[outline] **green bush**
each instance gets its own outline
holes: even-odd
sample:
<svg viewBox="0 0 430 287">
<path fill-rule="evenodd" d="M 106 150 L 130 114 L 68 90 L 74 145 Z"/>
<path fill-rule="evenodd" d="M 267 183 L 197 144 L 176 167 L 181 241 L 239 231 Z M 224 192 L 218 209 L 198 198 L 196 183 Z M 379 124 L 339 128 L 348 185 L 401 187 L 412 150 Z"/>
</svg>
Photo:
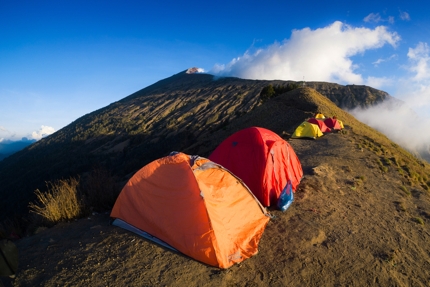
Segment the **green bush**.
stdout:
<svg viewBox="0 0 430 287">
<path fill-rule="evenodd" d="M 260 98 L 264 101 L 263 102 L 269 99 L 277 96 L 295 89 L 299 88 L 301 86 L 297 83 L 289 83 L 286 85 L 280 85 L 274 86 L 271 84 L 268 85 L 263 88 L 260 94 Z"/>
<path fill-rule="evenodd" d="M 424 220 L 423 219 L 419 217 L 415 217 L 414 220 L 415 222 L 421 225 L 424 225 Z"/>
<path fill-rule="evenodd" d="M 260 98 L 264 101 L 271 98 L 275 95 L 275 91 L 272 85 L 273 84 L 269 84 L 269 85 L 263 88 L 260 94 Z"/>
</svg>

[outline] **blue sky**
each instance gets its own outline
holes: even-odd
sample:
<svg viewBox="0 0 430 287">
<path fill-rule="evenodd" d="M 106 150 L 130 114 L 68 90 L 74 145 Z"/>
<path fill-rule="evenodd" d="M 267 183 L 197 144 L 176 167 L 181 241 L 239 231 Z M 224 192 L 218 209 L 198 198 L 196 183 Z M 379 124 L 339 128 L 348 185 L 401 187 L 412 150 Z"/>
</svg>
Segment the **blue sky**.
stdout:
<svg viewBox="0 0 430 287">
<path fill-rule="evenodd" d="M 25 137 L 38 139 L 60 129 L 80 117 L 105 106 L 149 85 L 193 66 L 202 68 L 208 73 L 254 79 L 275 79 L 335 82 L 341 84 L 364 84 L 386 91 L 391 95 L 405 101 L 422 117 L 430 118 L 430 31 L 430 5 L 425 1 L 325 1 L 185 1 L 42 1 L 0 0 L 0 139 L 18 140 Z"/>
</svg>

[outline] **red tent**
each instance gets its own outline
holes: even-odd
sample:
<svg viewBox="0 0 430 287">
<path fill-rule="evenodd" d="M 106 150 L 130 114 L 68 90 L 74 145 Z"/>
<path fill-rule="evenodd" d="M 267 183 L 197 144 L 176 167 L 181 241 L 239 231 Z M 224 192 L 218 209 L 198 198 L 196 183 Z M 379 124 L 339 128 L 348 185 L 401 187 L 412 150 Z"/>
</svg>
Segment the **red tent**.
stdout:
<svg viewBox="0 0 430 287">
<path fill-rule="evenodd" d="M 307 120 L 309 121 L 307 122 L 311 122 L 310 123 L 318 125 L 321 131 L 322 132 L 324 133 L 331 132 L 331 129 L 327 126 L 323 120 L 315 119 L 316 118 L 311 118 Z"/>
<path fill-rule="evenodd" d="M 272 131 L 263 128 L 255 127 L 251 127 L 237 132 L 226 139 L 217 147 L 209 157 L 210 160 L 221 165 L 230 171 L 238 177 L 245 183 L 264 206 L 269 206 L 277 203 L 278 198 L 290 179 L 294 192 L 303 175 L 301 164 L 292 147 L 284 140 Z"/>
<path fill-rule="evenodd" d="M 326 125 L 328 127 L 334 130 L 340 130 L 342 129 L 337 119 L 329 118 L 328 118 L 324 120 L 324 122 Z"/>
</svg>

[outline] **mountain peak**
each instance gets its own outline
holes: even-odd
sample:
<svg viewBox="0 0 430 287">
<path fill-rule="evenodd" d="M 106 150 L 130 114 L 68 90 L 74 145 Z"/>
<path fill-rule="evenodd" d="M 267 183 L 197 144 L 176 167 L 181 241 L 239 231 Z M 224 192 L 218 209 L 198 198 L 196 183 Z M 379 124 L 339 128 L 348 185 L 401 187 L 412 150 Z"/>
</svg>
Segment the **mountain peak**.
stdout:
<svg viewBox="0 0 430 287">
<path fill-rule="evenodd" d="M 195 67 L 193 67 L 189 68 L 186 72 L 187 74 L 202 73 L 204 72 L 204 69 Z"/>
</svg>

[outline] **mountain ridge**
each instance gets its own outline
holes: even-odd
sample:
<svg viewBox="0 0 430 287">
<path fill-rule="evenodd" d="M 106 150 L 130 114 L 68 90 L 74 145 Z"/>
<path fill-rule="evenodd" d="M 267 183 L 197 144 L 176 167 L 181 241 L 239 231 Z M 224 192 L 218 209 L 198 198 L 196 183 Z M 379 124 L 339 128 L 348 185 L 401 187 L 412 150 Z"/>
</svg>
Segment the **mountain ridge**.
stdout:
<svg viewBox="0 0 430 287">
<path fill-rule="evenodd" d="M 85 115 L 53 134 L 0 162 L 0 194 L 6 199 L 0 205 L 2 212 L 1 219 L 14 212 L 22 214 L 27 212 L 27 202 L 34 199 L 34 190 L 38 189 L 43 190 L 47 181 L 87 174 L 97 166 L 102 166 L 118 177 L 118 183 L 123 183 L 138 169 L 147 163 L 173 150 L 181 150 L 207 156 L 221 139 L 220 135 L 225 135 L 234 131 L 234 126 L 245 127 L 250 124 L 266 127 L 278 133 L 291 134 L 296 126 L 317 111 L 326 112 L 330 116 L 334 113 L 325 107 L 333 104 L 328 97 L 316 97 L 324 100 L 319 104 L 311 103 L 310 98 L 301 102 L 304 106 L 298 108 L 291 104 L 294 96 L 285 101 L 282 95 L 263 102 L 260 96 L 263 88 L 269 85 L 278 86 L 297 82 L 289 81 L 247 80 L 236 78 L 220 78 L 207 74 L 187 74 L 183 71 L 170 77 L 157 82 L 107 106 Z M 365 104 L 377 103 L 391 97 L 386 93 L 369 87 L 357 86 L 342 86 L 337 84 L 319 83 L 326 90 L 331 86 L 336 92 L 331 93 L 331 97 L 336 97 L 341 89 L 347 89 L 349 94 L 355 89 L 364 94 L 348 104 L 355 105 L 357 99 L 366 98 Z M 339 108 L 335 112 L 349 118 L 349 115 Z M 312 83 L 306 81 L 306 87 L 298 90 L 307 91 Z M 270 110 L 276 110 L 276 117 L 272 116 Z M 281 107 L 289 111 L 288 116 Z M 338 101 L 346 103 L 344 99 Z"/>
<path fill-rule="evenodd" d="M 121 181 L 130 178 L 133 170 L 143 166 L 145 162 L 174 150 L 206 156 L 223 140 L 234 132 L 250 126 L 260 126 L 272 130 L 288 141 L 299 158 L 305 174 L 294 196 L 294 202 L 285 213 L 273 207 L 268 209 L 272 215 L 259 244 L 258 254 L 226 270 L 205 265 L 182 254 L 165 249 L 130 232 L 108 224 L 110 211 L 100 213 L 94 212 L 79 220 L 60 223 L 51 228 L 39 227 L 34 235 L 16 241 L 21 257 L 19 272 L 13 282 L 13 286 L 81 286 L 85 285 L 118 286 L 427 286 L 430 276 L 430 167 L 391 141 L 384 135 L 359 121 L 314 89 L 307 87 L 300 87 L 264 100 L 253 106 L 251 101 L 242 102 L 234 86 L 207 86 L 221 95 L 204 105 L 198 94 L 203 93 L 205 98 L 211 97 L 205 90 L 180 94 L 177 89 L 170 92 L 159 90 L 147 97 L 159 104 L 145 110 L 150 116 L 161 116 L 158 121 L 151 118 L 153 127 L 148 129 L 155 137 L 115 133 L 100 138 L 82 134 L 68 151 L 81 150 L 82 161 L 92 159 L 96 164 L 103 160 L 116 168 L 115 175 L 123 174 Z M 313 116 L 317 111 L 329 116 L 335 115 L 345 123 L 345 129 L 337 133 L 329 133 L 316 140 L 290 139 L 291 133 L 299 122 Z M 175 129 L 164 131 L 157 128 L 171 126 L 177 123 L 170 122 L 182 108 L 184 112 L 194 108 L 197 113 L 178 122 L 187 124 L 176 128 L 190 134 L 190 138 L 180 132 L 170 135 Z M 170 111 L 174 102 L 164 102 L 165 94 L 178 96 L 177 109 Z M 137 111 L 137 104 L 146 105 L 136 100 L 124 116 L 131 115 Z M 136 158 L 136 166 L 129 166 L 129 175 L 124 167 Z M 231 100 L 223 102 L 222 95 L 230 92 Z M 223 114 L 222 104 L 235 109 Z M 125 111 L 125 106 L 117 105 L 110 108 Z M 223 116 L 209 123 L 217 113 Z M 264 83 L 255 88 L 261 90 L 269 83 Z M 243 85 L 251 85 L 238 81 L 241 92 Z M 79 123 L 84 132 L 86 123 Z M 98 119 L 93 114 L 90 122 Z M 138 114 L 133 119 L 139 121 Z"/>
</svg>

